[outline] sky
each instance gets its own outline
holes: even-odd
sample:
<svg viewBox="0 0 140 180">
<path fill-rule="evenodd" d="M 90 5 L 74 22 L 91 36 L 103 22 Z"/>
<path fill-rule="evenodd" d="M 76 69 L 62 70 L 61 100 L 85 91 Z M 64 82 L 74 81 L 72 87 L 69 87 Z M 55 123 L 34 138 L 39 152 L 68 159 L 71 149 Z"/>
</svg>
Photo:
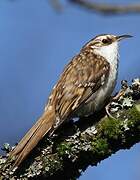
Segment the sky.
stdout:
<svg viewBox="0 0 140 180">
<path fill-rule="evenodd" d="M 134 36 L 131 40 L 123 41 L 120 45 L 120 60 L 118 80 L 115 90 L 116 92 L 119 88 L 121 79 L 125 79 L 130 82 L 132 78 L 139 77 L 140 61 L 139 49 L 140 45 L 140 14 L 135 14 L 112 16 L 104 16 L 100 14 L 96 14 L 78 7 L 70 4 L 63 0 L 60 1 L 63 3 L 63 10 L 61 13 L 54 10 L 47 0 L 1 0 L 0 3 L 0 120 L 1 124 L 0 129 L 0 147 L 3 143 L 8 142 L 13 145 L 21 139 L 21 138 L 39 117 L 43 111 L 45 105 L 50 92 L 53 86 L 57 80 L 64 67 L 74 55 L 78 53 L 82 45 L 98 34 L 106 33 L 113 34 L 130 34 Z M 140 164 L 140 144 L 137 144 L 129 150 L 121 151 L 103 161 L 96 167 L 89 167 L 78 180 L 92 180 L 94 177 L 94 180 L 116 180 L 120 179 L 127 180 L 138 180 L 140 177 L 139 169 L 138 168 Z M 132 3 L 132 0 L 108 0 L 106 1 L 100 0 L 100 2 L 123 3 Z"/>
</svg>

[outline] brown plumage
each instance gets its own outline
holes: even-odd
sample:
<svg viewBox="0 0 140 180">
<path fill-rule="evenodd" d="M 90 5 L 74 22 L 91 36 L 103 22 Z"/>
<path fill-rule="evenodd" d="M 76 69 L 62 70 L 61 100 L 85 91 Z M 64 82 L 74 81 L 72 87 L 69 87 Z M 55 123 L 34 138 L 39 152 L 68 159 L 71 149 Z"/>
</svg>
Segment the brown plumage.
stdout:
<svg viewBox="0 0 140 180">
<path fill-rule="evenodd" d="M 109 70 L 109 65 L 104 58 L 98 55 L 94 54 L 87 49 L 82 51 L 79 55 L 75 56 L 73 60 L 68 64 L 61 76 L 60 79 L 50 95 L 48 103 L 44 113 L 42 116 L 23 138 L 15 148 L 10 154 L 10 157 L 15 157 L 15 162 L 13 167 L 19 166 L 21 162 L 25 159 L 30 152 L 37 144 L 43 137 L 48 132 L 53 129 L 55 130 L 61 123 L 75 114 L 76 112 L 85 101 L 100 87 L 101 83 L 101 78 L 103 74 L 107 74 Z"/>
<path fill-rule="evenodd" d="M 69 119 L 74 116 L 78 116 L 83 106 L 84 108 L 84 115 L 87 115 L 91 113 L 91 110 L 86 104 L 90 98 L 92 96 L 97 93 L 104 84 L 108 81 L 110 66 L 109 62 L 102 56 L 98 54 L 94 53 L 94 49 L 93 46 L 98 43 L 93 39 L 82 48 L 79 54 L 74 57 L 71 62 L 67 65 L 59 79 L 57 84 L 53 89 L 44 112 L 42 116 L 23 138 L 15 148 L 10 154 L 10 158 L 13 157 L 15 158 L 14 167 L 19 166 L 28 155 L 31 151 L 38 143 L 43 137 L 44 135 L 50 131 L 52 132 L 60 126 L 64 121 Z M 94 103 L 92 106 L 92 114 L 94 111 Z"/>
<path fill-rule="evenodd" d="M 51 130 L 59 127 L 61 123 L 75 114 L 76 112 L 85 101 L 100 87 L 102 79 L 103 74 L 107 74 L 109 70 L 109 65 L 105 59 L 98 55 L 93 54 L 89 49 L 83 49 L 79 55 L 75 56 L 71 62 L 67 65 L 59 80 L 57 84 L 54 88 L 49 98 L 47 106 L 43 115 L 42 116 L 23 138 L 15 148 L 10 154 L 10 158 L 14 156 L 15 160 L 14 167 L 19 166 L 21 163 L 27 156 L 30 152 L 38 143 L 43 137 L 47 133 Z"/>
<path fill-rule="evenodd" d="M 12 150 L 9 157 L 10 159 L 14 157 L 15 162 L 14 163 L 12 168 L 17 167 L 21 164 L 21 163 L 27 156 L 30 152 L 37 144 L 43 137 L 51 128 L 53 124 L 54 118 L 55 120 L 54 112 L 49 110 L 42 115 L 42 116 L 36 123 L 27 133 L 18 144 L 13 151 Z"/>
</svg>

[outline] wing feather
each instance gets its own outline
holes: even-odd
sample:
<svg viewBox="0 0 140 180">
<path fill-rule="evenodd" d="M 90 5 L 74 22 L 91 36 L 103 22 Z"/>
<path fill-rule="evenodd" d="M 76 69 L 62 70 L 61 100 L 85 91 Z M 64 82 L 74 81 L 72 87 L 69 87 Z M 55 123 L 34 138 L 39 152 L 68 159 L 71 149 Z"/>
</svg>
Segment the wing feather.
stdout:
<svg viewBox="0 0 140 180">
<path fill-rule="evenodd" d="M 104 83 L 107 77 L 108 77 L 110 65 L 109 64 L 102 56 L 96 55 L 90 52 L 89 54 L 89 52 L 86 54 L 81 53 L 73 58 L 73 59 L 64 70 L 56 86 L 53 91 L 51 96 L 50 103 L 55 103 L 55 109 L 57 117 L 61 120 L 59 124 L 57 121 L 58 125 L 60 124 L 67 118 L 77 110 L 82 104 L 86 102 L 88 98 L 100 88 Z"/>
</svg>

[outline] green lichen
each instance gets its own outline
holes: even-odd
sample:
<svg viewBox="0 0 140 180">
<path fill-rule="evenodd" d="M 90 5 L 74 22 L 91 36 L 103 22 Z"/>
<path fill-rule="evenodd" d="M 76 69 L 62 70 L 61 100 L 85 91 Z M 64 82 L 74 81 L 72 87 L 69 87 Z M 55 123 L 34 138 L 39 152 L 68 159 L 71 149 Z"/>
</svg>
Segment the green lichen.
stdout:
<svg viewBox="0 0 140 180">
<path fill-rule="evenodd" d="M 107 139 L 99 138 L 101 139 L 95 138 L 97 139 L 93 139 L 92 144 L 91 142 L 92 148 L 93 153 L 98 154 L 98 156 L 100 156 L 105 155 L 108 151 L 108 144 Z"/>
<path fill-rule="evenodd" d="M 99 130 L 101 134 L 102 135 L 109 139 L 116 139 L 122 134 L 121 125 L 121 120 L 117 119 L 109 118 L 107 118 L 99 124 Z"/>
<path fill-rule="evenodd" d="M 136 104 L 135 106 L 136 110 L 140 113 L 140 104 Z"/>
<path fill-rule="evenodd" d="M 129 109 L 128 113 L 127 111 L 127 115 L 129 118 L 128 123 L 128 127 L 133 127 L 137 124 L 140 123 L 140 113 L 135 106 L 133 108 Z"/>
<path fill-rule="evenodd" d="M 72 145 L 72 144 L 68 142 L 62 142 L 62 143 L 58 145 L 57 150 L 58 154 L 62 156 L 68 154 L 70 154 L 72 150 L 71 151 Z"/>
<path fill-rule="evenodd" d="M 45 174 L 49 174 L 49 176 L 53 174 L 58 170 L 62 169 L 63 165 L 63 164 L 58 154 L 54 154 L 50 156 L 48 156 L 43 158 L 43 165 Z"/>
</svg>

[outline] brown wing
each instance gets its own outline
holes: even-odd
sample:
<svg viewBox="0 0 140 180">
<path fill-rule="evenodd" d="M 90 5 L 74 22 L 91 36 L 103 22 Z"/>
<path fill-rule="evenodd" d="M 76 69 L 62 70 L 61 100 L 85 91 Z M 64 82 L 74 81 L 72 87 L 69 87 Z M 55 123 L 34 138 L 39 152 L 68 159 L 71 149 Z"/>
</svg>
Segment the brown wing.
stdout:
<svg viewBox="0 0 140 180">
<path fill-rule="evenodd" d="M 107 78 L 109 70 L 109 64 L 102 56 L 96 55 L 90 52 L 81 52 L 80 54 L 74 57 L 74 58 L 68 65 L 65 69 L 60 78 L 60 79 L 57 84 L 54 88 L 52 93 L 49 99 L 50 99 L 48 105 L 55 105 L 56 118 L 56 122 L 53 123 L 58 127 L 66 118 L 67 118 L 74 112 L 94 93 L 100 88 L 100 86 L 104 84 L 106 78 Z"/>
<path fill-rule="evenodd" d="M 105 80 L 108 75 L 109 69 L 109 65 L 103 57 L 92 54 L 94 53 L 84 51 L 75 57 L 68 65 L 65 69 L 56 86 L 53 90 L 48 103 L 46 110 L 42 116 L 23 138 L 16 147 L 10 154 L 9 159 L 13 157 L 15 158 L 15 162 L 13 167 L 19 166 L 23 160 L 27 157 L 30 152 L 37 144 L 41 140 L 45 134 L 51 130 L 53 131 L 55 129 L 84 103 L 85 103 L 88 98 L 100 88 L 100 86 L 104 84 Z"/>
<path fill-rule="evenodd" d="M 74 58 L 68 65 L 65 69 L 56 86 L 53 90 L 48 103 L 46 110 L 42 116 L 23 138 L 16 147 L 13 151 L 11 151 L 10 155 L 8 160 L 14 157 L 15 162 L 12 168 L 19 166 L 22 162 L 28 155 L 30 152 L 37 144 L 43 137 L 46 133 L 57 128 L 60 124 L 78 109 L 83 103 L 85 103 L 88 98 L 100 88 L 100 86 L 104 84 L 105 80 L 108 75 L 109 69 L 109 64 L 103 57 L 95 55 L 89 51 L 81 51 L 81 53 Z"/>
</svg>

